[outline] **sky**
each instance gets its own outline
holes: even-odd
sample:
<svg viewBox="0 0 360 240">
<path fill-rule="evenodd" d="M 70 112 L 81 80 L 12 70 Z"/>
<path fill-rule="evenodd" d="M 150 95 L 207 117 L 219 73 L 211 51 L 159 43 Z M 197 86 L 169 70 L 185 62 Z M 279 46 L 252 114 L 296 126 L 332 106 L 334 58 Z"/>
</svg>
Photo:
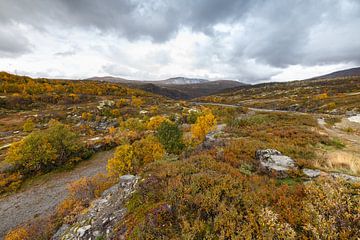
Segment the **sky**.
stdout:
<svg viewBox="0 0 360 240">
<path fill-rule="evenodd" d="M 178 76 L 213 79 L 233 79 L 248 83 L 302 79 L 320 75 L 343 69 L 360 66 L 360 1 L 354 0 L 154 0 L 0 0 L 0 70 L 18 74 L 41 77 L 79 79 L 97 76 L 116 76 L 130 79 L 155 80 Z"/>
</svg>

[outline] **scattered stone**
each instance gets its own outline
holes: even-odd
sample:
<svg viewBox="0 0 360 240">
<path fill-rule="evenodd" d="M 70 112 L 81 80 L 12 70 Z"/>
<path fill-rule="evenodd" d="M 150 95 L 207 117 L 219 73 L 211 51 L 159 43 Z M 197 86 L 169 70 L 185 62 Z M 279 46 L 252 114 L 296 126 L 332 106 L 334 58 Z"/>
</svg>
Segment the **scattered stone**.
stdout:
<svg viewBox="0 0 360 240">
<path fill-rule="evenodd" d="M 86 226 L 78 228 L 77 231 L 79 237 L 83 237 L 87 230 L 91 229 L 91 225 L 86 225 Z"/>
<path fill-rule="evenodd" d="M 259 167 L 260 171 L 268 173 L 276 173 L 277 177 L 284 178 L 288 176 L 287 171 L 297 168 L 295 162 L 289 157 L 282 154 L 278 151 L 274 149 L 267 149 L 263 150 L 257 150 L 256 153 L 256 159 L 260 161 Z"/>
<path fill-rule="evenodd" d="M 315 178 L 321 175 L 322 172 L 319 170 L 309 169 L 306 168 L 302 169 L 303 173 L 308 177 L 311 178 Z"/>
<path fill-rule="evenodd" d="M 115 102 L 111 100 L 102 100 L 104 101 L 100 101 L 97 107 L 99 110 L 102 110 L 103 108 L 109 106 L 107 107 L 111 107 L 115 105 Z"/>
<path fill-rule="evenodd" d="M 147 114 L 149 112 L 146 110 L 142 110 L 138 113 L 143 114 Z"/>
</svg>

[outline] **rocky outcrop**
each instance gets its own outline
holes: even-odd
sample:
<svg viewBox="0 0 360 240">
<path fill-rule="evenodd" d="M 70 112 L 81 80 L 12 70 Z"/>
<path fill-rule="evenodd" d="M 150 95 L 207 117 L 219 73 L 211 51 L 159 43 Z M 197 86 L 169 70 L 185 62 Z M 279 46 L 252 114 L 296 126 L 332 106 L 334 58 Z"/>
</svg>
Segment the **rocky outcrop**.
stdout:
<svg viewBox="0 0 360 240">
<path fill-rule="evenodd" d="M 265 149 L 261 150 L 257 150 L 255 156 L 256 158 L 259 162 L 259 170 L 262 172 L 268 173 L 272 173 L 276 174 L 277 177 L 283 178 L 288 176 L 288 171 L 297 169 L 297 167 L 294 161 L 294 160 L 289 157 L 284 155 L 280 152 L 274 149 Z"/>
<path fill-rule="evenodd" d="M 360 182 L 360 177 L 350 175 L 342 173 L 330 173 L 330 176 L 336 179 L 340 178 L 341 179 L 351 182 Z"/>
<path fill-rule="evenodd" d="M 126 212 L 126 209 L 124 205 L 129 196 L 135 191 L 139 178 L 132 175 L 125 175 L 120 178 L 120 182 L 104 192 L 101 198 L 93 201 L 86 213 L 79 215 L 75 223 L 71 225 L 64 224 L 51 239 L 54 240 L 79 240 L 84 239 L 88 240 L 103 239 L 112 239 L 113 229 L 114 225 L 122 220 Z"/>
</svg>

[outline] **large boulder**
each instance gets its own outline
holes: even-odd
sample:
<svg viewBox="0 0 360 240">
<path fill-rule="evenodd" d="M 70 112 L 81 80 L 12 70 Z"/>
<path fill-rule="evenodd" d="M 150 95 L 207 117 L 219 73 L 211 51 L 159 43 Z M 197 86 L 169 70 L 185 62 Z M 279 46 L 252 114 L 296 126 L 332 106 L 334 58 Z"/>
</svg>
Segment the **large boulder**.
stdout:
<svg viewBox="0 0 360 240">
<path fill-rule="evenodd" d="M 288 171 L 297 169 L 296 162 L 295 164 L 294 160 L 289 157 L 284 155 L 280 152 L 274 149 L 263 149 L 261 150 L 257 150 L 255 156 L 256 158 L 259 162 L 259 170 L 268 174 L 274 174 L 278 177 L 280 178 L 284 178 L 288 176 Z"/>
</svg>

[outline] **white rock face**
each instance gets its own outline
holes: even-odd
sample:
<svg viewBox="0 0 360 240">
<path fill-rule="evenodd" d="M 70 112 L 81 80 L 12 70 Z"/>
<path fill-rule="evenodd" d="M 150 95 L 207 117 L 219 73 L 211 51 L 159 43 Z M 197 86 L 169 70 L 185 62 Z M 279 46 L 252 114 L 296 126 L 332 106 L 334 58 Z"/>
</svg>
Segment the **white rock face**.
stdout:
<svg viewBox="0 0 360 240">
<path fill-rule="evenodd" d="M 274 149 L 265 149 L 263 150 L 257 150 L 256 153 L 256 159 L 260 161 L 260 170 L 264 172 L 273 172 L 277 173 L 279 177 L 286 177 L 288 176 L 286 172 L 292 169 L 296 169 L 297 167 L 294 161 L 289 157 L 282 154 L 278 151 Z"/>
<path fill-rule="evenodd" d="M 349 117 L 348 118 L 349 121 L 353 122 L 360 123 L 360 114 L 357 114 L 357 115 Z"/>
</svg>

